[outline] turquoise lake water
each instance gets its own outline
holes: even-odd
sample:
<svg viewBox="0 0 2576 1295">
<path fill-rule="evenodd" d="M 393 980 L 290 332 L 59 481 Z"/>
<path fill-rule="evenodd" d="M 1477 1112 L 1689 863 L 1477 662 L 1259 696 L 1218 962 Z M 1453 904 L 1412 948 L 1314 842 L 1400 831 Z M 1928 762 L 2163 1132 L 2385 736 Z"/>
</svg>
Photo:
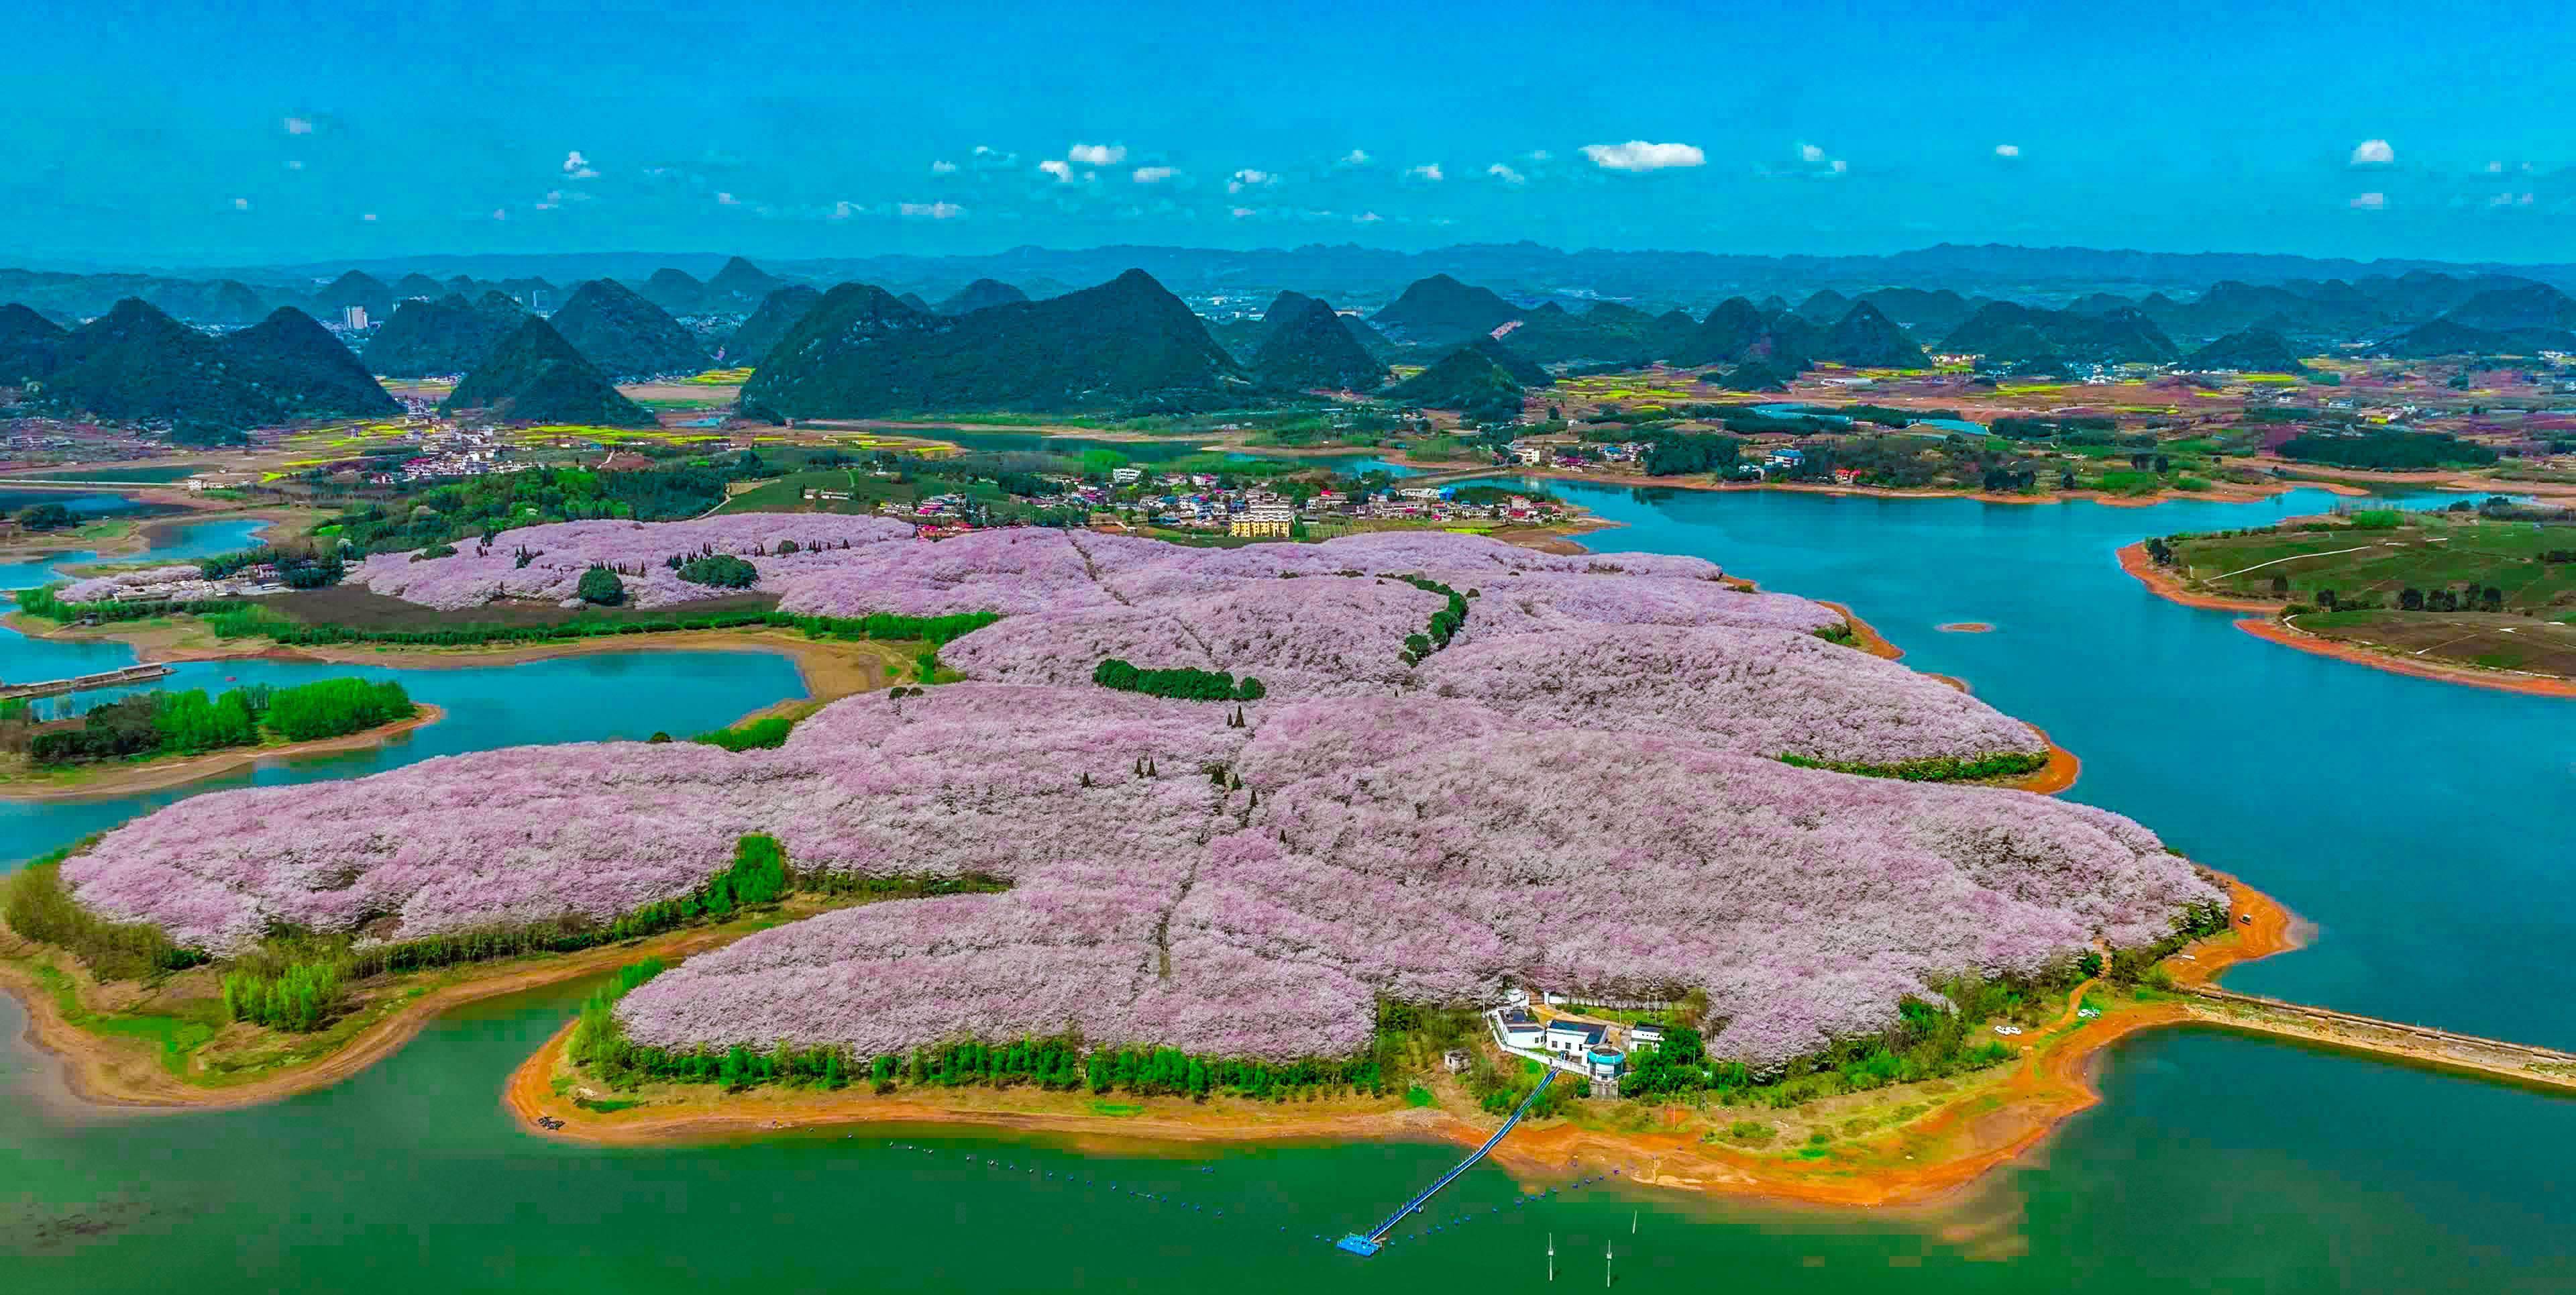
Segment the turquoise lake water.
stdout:
<svg viewBox="0 0 2576 1295">
<path fill-rule="evenodd" d="M 1384 1212 L 1455 1159 L 1452 1148 L 1394 1144 L 1078 1154 L 1054 1141 L 875 1128 L 634 1151 L 565 1147 L 522 1136 L 498 1105 L 499 1084 L 583 993 L 570 985 L 452 1013 L 387 1062 L 327 1091 L 243 1112 L 134 1117 L 64 1109 L 54 1068 L 20 1042 L 19 1009 L 0 999 L 0 1235 L 10 1288 L 34 1291 L 903 1291 L 1540 1289 L 1552 1237 L 1564 1282 L 1600 1282 L 1607 1241 L 1619 1291 L 1698 1292 L 1755 1284 L 1814 1292 L 2561 1292 L 2576 1288 L 2576 1100 L 2198 1029 L 2140 1035 L 2106 1054 L 2102 1105 L 1969 1198 L 1935 1211 L 1859 1214 L 1712 1203 L 1600 1184 L 1519 1206 L 1520 1182 L 1492 1165 L 1470 1172 L 1429 1213 L 1445 1229 L 1361 1262 L 1319 1241 Z M 2236 526 L 2329 503 L 2321 493 L 2259 504 L 2169 503 L 2150 509 L 1630 490 L 1557 481 L 1549 487 L 1627 525 L 1592 536 L 1594 547 L 1701 553 L 1769 588 L 1844 601 L 1908 651 L 1907 665 L 1959 676 L 2001 709 L 2039 724 L 2086 762 L 2072 797 L 2132 814 L 2202 860 L 2240 873 L 2321 926 L 2314 947 L 2232 972 L 2230 986 L 2537 1042 L 2576 1047 L 2576 974 L 2559 955 L 2576 897 L 2576 705 L 2409 679 L 2280 648 L 2147 594 L 2113 565 L 2113 549 L 2148 533 Z M 796 689 L 774 657 L 647 657 L 403 675 L 416 694 L 459 710 L 403 747 L 284 777 L 353 773 L 463 745 L 595 736 L 642 724 L 684 732 L 692 706 L 712 725 Z M 67 840 L 130 805 L 0 816 L 9 842 Z M 1938 623 L 1993 622 L 1992 635 L 1940 634 Z"/>
</svg>

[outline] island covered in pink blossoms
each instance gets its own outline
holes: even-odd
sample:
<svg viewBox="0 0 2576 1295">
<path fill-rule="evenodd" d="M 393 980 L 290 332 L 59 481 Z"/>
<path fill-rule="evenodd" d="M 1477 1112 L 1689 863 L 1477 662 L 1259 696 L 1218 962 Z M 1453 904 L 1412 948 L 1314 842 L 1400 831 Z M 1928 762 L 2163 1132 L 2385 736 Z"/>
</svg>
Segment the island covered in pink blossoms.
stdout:
<svg viewBox="0 0 2576 1295">
<path fill-rule="evenodd" d="M 1367 1044 L 1378 1000 L 1483 1005 L 1519 985 L 1655 1000 L 1703 995 L 1711 1054 L 1770 1064 L 1891 1027 L 1903 1003 L 1958 975 L 2030 975 L 2096 948 L 2150 945 L 2220 893 L 2144 828 L 2112 813 L 2001 788 L 1855 776 L 1783 761 L 1886 767 L 2039 753 L 2037 734 L 1962 692 L 1829 639 L 1843 619 L 1819 603 L 1730 587 L 1705 560 L 1645 554 L 1549 555 L 1470 536 L 1410 533 L 1216 550 L 1035 528 L 927 542 L 874 519 L 751 516 L 655 525 L 596 521 L 515 531 L 483 552 L 372 558 L 362 574 L 377 591 L 441 606 L 563 595 L 594 561 L 656 571 L 671 552 L 743 555 L 787 610 L 835 616 L 1001 614 L 940 653 L 965 682 L 850 697 L 822 709 L 774 750 L 622 743 L 507 749 L 439 759 L 349 782 L 229 791 L 186 800 L 107 834 L 62 870 L 82 905 L 217 953 L 245 950 L 279 927 L 394 941 L 540 922 L 606 922 L 705 885 L 747 833 L 775 837 L 797 870 L 875 878 L 972 878 L 1004 889 L 846 908 L 755 934 L 641 985 L 616 1010 L 635 1042 L 668 1049 L 835 1045 L 864 1058 L 947 1041 L 1065 1037 L 1245 1058 L 1346 1057 Z M 1093 684 L 1110 658 L 1153 672 L 1221 672 L 1262 682 L 1257 701 L 1192 701 Z M 653 598 L 708 596 L 679 581 Z"/>
</svg>

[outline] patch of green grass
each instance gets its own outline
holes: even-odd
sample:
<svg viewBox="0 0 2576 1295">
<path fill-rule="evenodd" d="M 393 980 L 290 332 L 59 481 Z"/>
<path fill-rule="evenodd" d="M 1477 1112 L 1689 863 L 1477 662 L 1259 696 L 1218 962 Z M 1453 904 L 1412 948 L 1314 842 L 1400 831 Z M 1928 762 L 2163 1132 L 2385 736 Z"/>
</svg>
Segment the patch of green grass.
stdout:
<svg viewBox="0 0 2576 1295">
<path fill-rule="evenodd" d="M 598 1100 L 587 1098 L 579 1098 L 574 1104 L 579 1108 L 591 1112 L 604 1114 L 633 1108 L 642 1104 L 640 1102 L 629 1100 Z"/>
<path fill-rule="evenodd" d="M 1115 1117 L 1127 1117 L 1141 1114 L 1144 1108 L 1141 1104 L 1095 1101 L 1090 1104 L 1093 1114 Z"/>
<path fill-rule="evenodd" d="M 95 1013 L 80 1004 L 74 978 L 47 962 L 29 963 L 29 972 L 54 996 L 57 1008 L 66 1021 L 85 1031 L 105 1037 L 133 1039 L 157 1045 L 164 1068 L 174 1074 L 183 1073 L 189 1055 L 212 1039 L 222 1023 L 220 1019 L 147 1013 Z"/>
<path fill-rule="evenodd" d="M 1417 1084 L 1410 1087 L 1405 1096 L 1407 1107 L 1424 1108 L 1434 1104 L 1435 1098 L 1431 1091 L 1425 1087 Z"/>
</svg>

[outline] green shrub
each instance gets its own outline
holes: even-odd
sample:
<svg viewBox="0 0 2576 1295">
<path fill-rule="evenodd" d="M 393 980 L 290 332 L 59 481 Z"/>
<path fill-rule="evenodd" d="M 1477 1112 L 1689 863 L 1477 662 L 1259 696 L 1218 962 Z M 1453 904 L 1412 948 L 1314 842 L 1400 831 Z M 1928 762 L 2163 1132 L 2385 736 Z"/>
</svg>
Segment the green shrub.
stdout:
<svg viewBox="0 0 2576 1295">
<path fill-rule="evenodd" d="M 678 576 L 685 581 L 711 587 L 737 589 L 748 589 L 758 581 L 758 569 L 746 560 L 730 554 L 712 554 L 684 562 L 677 569 Z"/>
<path fill-rule="evenodd" d="M 593 567 L 584 571 L 576 587 L 577 596 L 586 603 L 602 606 L 619 606 L 626 601 L 626 593 L 622 580 L 615 572 L 603 567 Z"/>
<path fill-rule="evenodd" d="M 291 741 L 307 741 L 350 734 L 412 716 L 416 709 L 400 682 L 376 682 L 355 678 L 324 680 L 274 692 L 264 720 L 268 728 Z"/>
</svg>

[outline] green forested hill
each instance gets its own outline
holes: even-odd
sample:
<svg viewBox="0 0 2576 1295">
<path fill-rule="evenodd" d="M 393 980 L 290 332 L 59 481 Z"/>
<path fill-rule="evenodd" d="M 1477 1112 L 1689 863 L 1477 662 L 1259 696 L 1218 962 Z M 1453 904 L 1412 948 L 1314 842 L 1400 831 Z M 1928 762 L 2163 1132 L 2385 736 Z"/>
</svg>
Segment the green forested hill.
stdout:
<svg viewBox="0 0 2576 1295">
<path fill-rule="evenodd" d="M 548 319 L 555 332 L 613 381 L 631 381 L 665 375 L 695 373 L 705 368 L 710 356 L 699 340 L 667 312 L 614 280 L 594 279 L 579 286 L 568 301 Z"/>
<path fill-rule="evenodd" d="M 654 427 L 653 416 L 617 391 L 607 378 L 544 320 L 530 315 L 494 348 L 490 355 L 456 387 L 442 407 L 447 410 L 485 409 L 500 417 L 514 420 L 622 427 Z"/>
<path fill-rule="evenodd" d="M 381 376 L 411 378 L 470 373 L 502 338 L 514 330 L 527 314 L 513 299 L 496 291 L 487 291 L 477 303 L 453 294 L 431 300 L 405 300 L 368 341 L 364 356 L 368 368 Z"/>
<path fill-rule="evenodd" d="M 284 413 L 291 418 L 382 415 L 400 412 L 402 406 L 383 390 L 352 351 L 310 316 L 292 307 L 280 307 L 261 323 L 223 337 L 217 344 L 239 372 L 275 399 Z"/>
<path fill-rule="evenodd" d="M 1296 390 L 1369 390 L 1382 383 L 1387 370 L 1355 341 L 1341 317 L 1325 302 L 1306 297 L 1287 318 L 1268 324 L 1268 336 L 1254 356 L 1252 368 L 1263 381 L 1278 387 Z"/>
<path fill-rule="evenodd" d="M 83 413 L 118 422 L 167 421 L 190 440 L 224 439 L 249 428 L 284 422 L 287 409 L 222 351 L 214 339 L 182 324 L 144 301 L 127 299 L 57 342 L 54 371 L 42 381 L 35 403 L 68 414 Z"/>
<path fill-rule="evenodd" d="M 953 317 L 924 314 L 870 285 L 839 285 L 776 347 L 742 392 L 743 409 L 767 417 L 863 417 L 897 413 L 996 410 L 1055 412 L 1197 408 L 1247 393 L 1250 383 L 1187 306 L 1141 271 L 1130 271 L 1105 284 L 1044 300 L 998 305 Z"/>
<path fill-rule="evenodd" d="M 722 362 L 729 366 L 757 366 L 822 300 L 824 294 L 808 285 L 790 285 L 773 290 L 761 302 L 759 306 L 727 340 L 722 349 Z"/>
</svg>

